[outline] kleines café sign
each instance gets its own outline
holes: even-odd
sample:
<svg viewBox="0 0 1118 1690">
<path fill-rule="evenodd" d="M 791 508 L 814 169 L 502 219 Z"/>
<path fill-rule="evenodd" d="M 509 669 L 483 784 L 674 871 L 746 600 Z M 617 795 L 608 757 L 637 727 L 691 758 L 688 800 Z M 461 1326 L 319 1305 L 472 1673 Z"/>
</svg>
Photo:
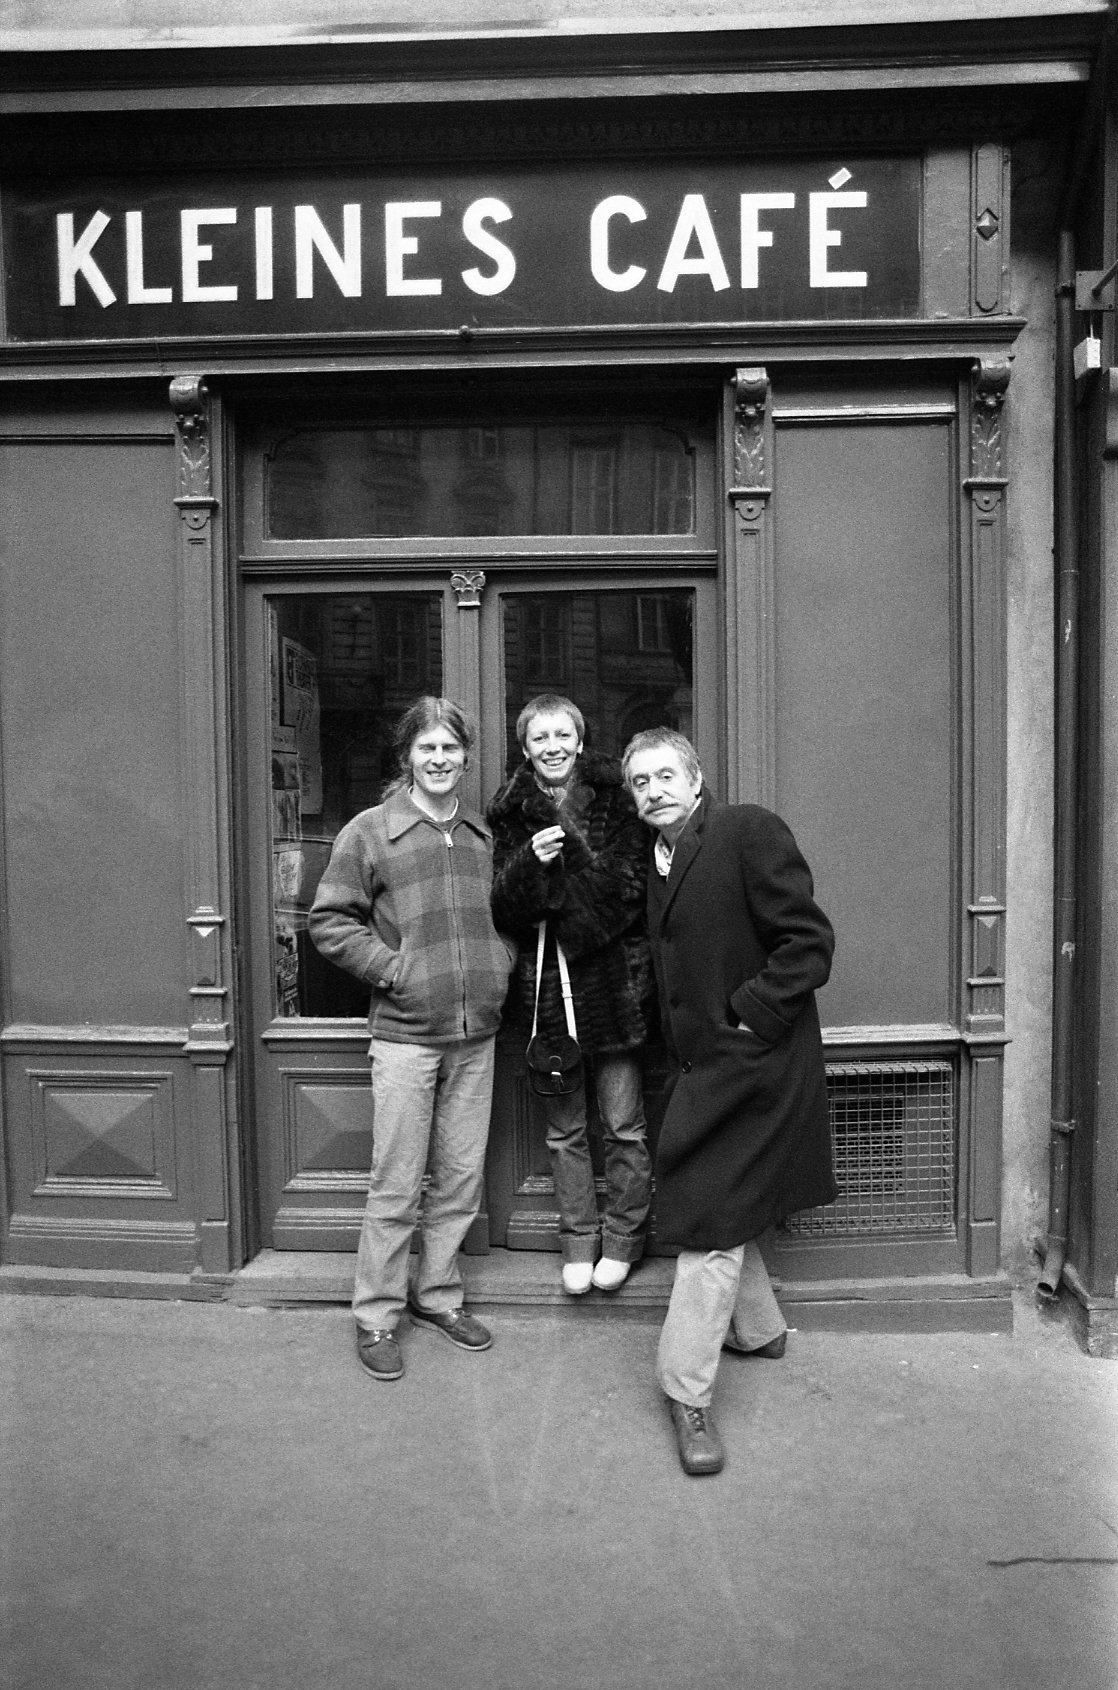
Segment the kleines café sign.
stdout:
<svg viewBox="0 0 1118 1690">
<path fill-rule="evenodd" d="M 206 176 L 155 182 L 149 179 L 7 184 L 2 193 L 9 340 L 97 340 L 589 325 L 712 323 L 913 316 L 920 311 L 920 160 L 872 159 L 586 167 L 404 177 Z"/>
</svg>

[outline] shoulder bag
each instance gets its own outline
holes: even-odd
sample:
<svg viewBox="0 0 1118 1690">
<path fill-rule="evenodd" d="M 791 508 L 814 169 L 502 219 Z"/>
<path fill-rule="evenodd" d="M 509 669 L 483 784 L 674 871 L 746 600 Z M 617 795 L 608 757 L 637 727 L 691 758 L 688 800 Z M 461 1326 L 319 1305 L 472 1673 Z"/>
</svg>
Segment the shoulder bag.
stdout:
<svg viewBox="0 0 1118 1690">
<path fill-rule="evenodd" d="M 538 1034 L 538 1012 L 546 934 L 546 921 L 541 921 L 538 926 L 535 997 L 532 1031 L 526 1054 L 528 1081 L 533 1092 L 544 1097 L 568 1095 L 578 1090 L 582 1082 L 582 1054 L 578 1043 L 568 965 L 563 949 L 556 938 L 556 949 L 567 1028 L 567 1032 L 551 1036 Z"/>
</svg>

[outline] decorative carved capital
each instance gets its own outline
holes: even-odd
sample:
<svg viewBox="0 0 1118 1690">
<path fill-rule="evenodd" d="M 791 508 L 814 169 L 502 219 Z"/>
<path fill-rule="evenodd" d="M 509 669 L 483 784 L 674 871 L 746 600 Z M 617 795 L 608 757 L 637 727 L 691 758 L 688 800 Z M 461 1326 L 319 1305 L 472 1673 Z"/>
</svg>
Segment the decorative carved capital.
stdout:
<svg viewBox="0 0 1118 1690">
<path fill-rule="evenodd" d="M 972 384 L 971 440 L 971 483 L 1005 483 L 1004 435 L 1002 412 L 1010 377 L 1010 366 L 1007 360 L 981 359 L 975 367 Z"/>
<path fill-rule="evenodd" d="M 188 374 L 175 377 L 170 383 L 170 404 L 175 416 L 179 442 L 179 474 L 180 496 L 176 501 L 188 519 L 204 521 L 206 511 L 213 505 L 212 466 L 208 389 L 202 374 Z"/>
<path fill-rule="evenodd" d="M 765 422 L 769 383 L 767 371 L 764 367 L 747 367 L 737 369 L 734 379 L 735 401 L 733 455 L 733 483 L 731 497 L 768 492 Z"/>
<path fill-rule="evenodd" d="M 480 607 L 480 595 L 486 584 L 486 577 L 484 571 L 477 569 L 457 571 L 452 574 L 450 580 L 451 587 L 457 596 L 459 610 Z"/>
</svg>

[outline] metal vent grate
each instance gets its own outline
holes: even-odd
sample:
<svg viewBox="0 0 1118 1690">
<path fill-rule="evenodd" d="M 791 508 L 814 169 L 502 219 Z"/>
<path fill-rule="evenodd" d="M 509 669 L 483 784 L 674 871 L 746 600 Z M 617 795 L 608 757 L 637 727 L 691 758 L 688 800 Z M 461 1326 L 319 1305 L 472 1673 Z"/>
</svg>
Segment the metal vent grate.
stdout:
<svg viewBox="0 0 1118 1690">
<path fill-rule="evenodd" d="M 953 1065 L 946 1061 L 828 1064 L 827 1075 L 835 1174 L 840 1193 L 834 1204 L 798 1213 L 785 1222 L 788 1232 L 801 1237 L 880 1235 L 914 1231 L 950 1231 L 954 1224 L 955 1168 L 955 1085 Z"/>
</svg>

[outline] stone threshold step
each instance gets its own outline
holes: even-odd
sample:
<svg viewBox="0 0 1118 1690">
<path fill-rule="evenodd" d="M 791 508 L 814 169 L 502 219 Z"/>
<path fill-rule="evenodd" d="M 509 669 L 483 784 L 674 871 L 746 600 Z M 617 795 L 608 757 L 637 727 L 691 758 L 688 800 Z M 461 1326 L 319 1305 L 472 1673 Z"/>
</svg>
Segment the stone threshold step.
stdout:
<svg viewBox="0 0 1118 1690">
<path fill-rule="evenodd" d="M 1003 1275 L 977 1280 L 960 1275 L 940 1275 L 923 1278 L 774 1282 L 789 1324 L 804 1330 L 1010 1332 L 1013 1319 L 1010 1281 Z M 646 1257 L 618 1293 L 592 1292 L 576 1300 L 564 1295 L 559 1284 L 560 1258 L 555 1252 L 493 1250 L 485 1255 L 462 1257 L 467 1302 L 473 1309 L 493 1311 L 560 1310 L 574 1318 L 619 1318 L 660 1320 L 667 1305 L 675 1266 L 673 1257 Z M 239 1306 L 277 1306 L 323 1302 L 349 1303 L 355 1262 L 352 1254 L 264 1251 L 235 1275 L 226 1295 Z"/>
<path fill-rule="evenodd" d="M 0 1267 L 0 1294 L 66 1295 L 155 1300 L 228 1301 L 240 1307 L 294 1307 L 321 1304 L 349 1304 L 355 1261 L 353 1253 L 263 1251 L 242 1269 L 228 1275 L 147 1272 L 121 1269 L 86 1269 L 10 1264 Z M 1012 1288 L 1004 1274 L 976 1280 L 958 1274 L 919 1278 L 895 1278 L 774 1281 L 790 1325 L 802 1330 L 933 1332 L 942 1331 L 1012 1332 Z M 646 1257 L 619 1292 L 570 1299 L 559 1285 L 560 1259 L 556 1252 L 494 1250 L 484 1256 L 462 1256 L 468 1302 L 479 1310 L 528 1313 L 546 1311 L 574 1319 L 617 1318 L 658 1321 L 666 1308 L 675 1267 L 673 1257 Z"/>
</svg>

